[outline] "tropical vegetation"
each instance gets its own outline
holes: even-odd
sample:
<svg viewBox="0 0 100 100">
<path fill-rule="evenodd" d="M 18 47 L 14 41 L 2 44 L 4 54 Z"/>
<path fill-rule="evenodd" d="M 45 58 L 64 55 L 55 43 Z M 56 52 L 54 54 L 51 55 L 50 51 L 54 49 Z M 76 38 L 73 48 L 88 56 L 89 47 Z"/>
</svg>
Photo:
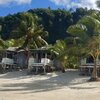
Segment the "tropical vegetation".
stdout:
<svg viewBox="0 0 100 100">
<path fill-rule="evenodd" d="M 84 57 L 90 55 L 93 57 L 94 61 L 94 67 L 93 72 L 91 76 L 91 80 L 97 80 L 97 64 L 96 62 L 98 57 L 100 53 L 100 11 L 96 10 L 88 10 L 86 7 L 85 9 L 81 8 L 77 8 L 76 11 L 66 11 L 66 9 L 62 9 L 52 10 L 51 9 L 49 6 L 48 9 L 42 9 L 44 8 L 38 9 L 32 9 L 26 12 L 19 13 L 11 15 L 6 16 L 4 17 L 0 17 L 0 48 L 6 48 L 9 46 L 17 46 L 20 48 L 39 48 L 41 47 L 50 45 L 51 49 L 50 47 L 51 52 L 55 53 L 56 58 L 54 59 L 59 61 L 62 67 L 62 71 L 65 72 L 65 67 L 73 67 L 75 68 L 79 66 L 79 64 L 81 57 Z"/>
</svg>

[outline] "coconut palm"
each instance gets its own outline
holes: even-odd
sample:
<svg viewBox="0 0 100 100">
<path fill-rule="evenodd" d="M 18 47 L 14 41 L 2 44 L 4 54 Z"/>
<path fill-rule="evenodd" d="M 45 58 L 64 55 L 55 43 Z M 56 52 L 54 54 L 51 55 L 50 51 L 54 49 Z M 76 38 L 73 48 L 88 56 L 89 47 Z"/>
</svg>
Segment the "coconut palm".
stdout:
<svg viewBox="0 0 100 100">
<path fill-rule="evenodd" d="M 89 50 L 89 54 L 93 57 L 94 62 L 94 66 L 93 70 L 90 81 L 93 81 L 98 80 L 97 73 L 97 65 L 98 57 L 100 54 L 100 36 L 92 36 L 94 37 L 90 37 L 92 38 L 88 40 L 87 45 L 87 49 Z"/>
<path fill-rule="evenodd" d="M 31 40 L 30 42 L 29 40 L 28 46 L 31 48 L 40 48 L 38 47 L 48 46 L 48 43 L 42 38 L 46 38 L 44 37 L 48 36 L 48 32 L 43 30 L 45 29 L 41 26 L 35 26 L 35 28 L 32 36 L 31 37 L 30 41 Z M 24 43 L 24 45 L 25 45 L 25 44 Z"/>
<path fill-rule="evenodd" d="M 56 56 L 54 60 L 59 61 L 62 72 L 65 72 L 65 65 L 67 60 L 67 56 L 66 49 L 67 51 L 66 43 L 62 40 L 57 40 L 55 44 L 52 46 L 50 50 L 52 51 L 50 52 L 53 52 Z"/>
<path fill-rule="evenodd" d="M 22 48 L 24 48 L 30 44 L 32 44 L 34 48 L 37 48 L 44 45 L 44 46 L 47 45 L 47 42 L 42 38 L 47 35 L 47 32 L 43 30 L 44 29 L 40 26 L 38 26 L 37 27 L 36 22 L 37 17 L 29 13 L 23 13 L 21 14 L 20 15 L 20 19 L 18 24 L 14 26 L 13 27 L 12 32 L 11 30 L 10 37 L 11 37 L 15 39 L 17 39 L 21 37 L 25 37 L 25 41 L 22 46 Z"/>
<path fill-rule="evenodd" d="M 100 21 L 93 17 L 89 16 L 86 16 L 84 17 L 78 21 L 79 22 L 75 25 L 70 26 L 67 31 L 73 36 L 75 36 L 79 38 L 80 38 L 82 46 L 84 47 L 82 47 L 84 50 L 83 49 L 84 53 L 91 54 L 91 55 L 94 59 L 94 65 L 93 72 L 91 76 L 91 79 L 89 80 L 97 80 L 97 67 L 96 60 L 99 54 L 100 49 L 99 47 L 100 37 L 99 39 L 100 31 Z M 80 51 L 82 50 L 81 48 Z"/>
</svg>

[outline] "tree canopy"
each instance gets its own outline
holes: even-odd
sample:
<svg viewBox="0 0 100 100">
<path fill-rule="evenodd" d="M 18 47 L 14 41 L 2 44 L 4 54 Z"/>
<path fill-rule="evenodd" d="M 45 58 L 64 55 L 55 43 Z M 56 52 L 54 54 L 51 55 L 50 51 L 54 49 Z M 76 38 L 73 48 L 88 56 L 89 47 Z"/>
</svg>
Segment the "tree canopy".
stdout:
<svg viewBox="0 0 100 100">
<path fill-rule="evenodd" d="M 55 40 L 64 39 L 67 37 L 69 37 L 69 35 L 70 34 L 66 33 L 66 29 L 71 25 L 76 24 L 79 19 L 86 15 L 88 15 L 92 12 L 96 12 L 100 13 L 98 11 L 92 10 L 88 10 L 85 8 L 86 9 L 81 8 L 77 8 L 76 11 L 72 12 L 64 10 L 66 9 L 61 9 L 53 10 L 49 8 L 47 9 L 39 8 L 41 9 L 32 9 L 28 11 L 28 12 L 32 14 L 33 18 L 36 16 L 38 17 L 38 20 L 34 20 L 37 24 L 41 26 L 42 25 L 44 29 L 44 31 L 47 31 L 49 36 L 47 37 L 45 37 L 45 39 L 48 43 L 53 44 L 57 41 Z M 20 36 L 21 38 L 21 35 L 26 35 L 24 34 L 17 33 L 16 35 L 11 34 L 12 29 L 17 26 L 20 21 L 21 21 L 23 25 L 23 22 L 21 20 L 23 19 L 22 14 L 23 16 L 23 11 L 22 13 L 12 14 L 14 15 L 9 15 L 4 17 L 0 17 L 0 24 L 2 27 L 2 31 L 0 32 L 1 38 L 5 40 L 10 38 L 14 38 L 15 35 L 16 37 L 16 38 Z"/>
</svg>

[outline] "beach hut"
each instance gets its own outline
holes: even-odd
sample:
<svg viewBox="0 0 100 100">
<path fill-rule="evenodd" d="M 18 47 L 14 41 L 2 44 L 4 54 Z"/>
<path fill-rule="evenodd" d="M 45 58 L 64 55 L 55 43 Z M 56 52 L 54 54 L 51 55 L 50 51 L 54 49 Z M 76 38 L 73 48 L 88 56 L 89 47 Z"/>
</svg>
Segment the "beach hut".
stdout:
<svg viewBox="0 0 100 100">
<path fill-rule="evenodd" d="M 51 67 L 53 67 L 53 63 L 52 59 L 53 61 L 52 55 L 53 57 L 52 52 L 51 54 L 49 50 L 48 52 L 48 48 L 42 47 L 43 48 L 34 49 L 30 49 L 29 52 L 30 52 L 29 55 L 28 67 L 30 71 L 34 71 L 36 74 L 42 72 L 46 73 L 46 72 L 51 70 Z"/>
<path fill-rule="evenodd" d="M 87 56 L 89 57 L 81 58 L 80 62 L 79 69 L 81 75 L 91 75 L 93 70 L 94 64 L 93 57 L 91 56 Z M 97 72 L 99 76 L 100 73 L 100 58 L 98 56 L 97 63 Z"/>
<path fill-rule="evenodd" d="M 13 64 L 17 65 L 15 66 L 15 70 L 17 68 L 24 69 L 22 68 L 27 68 L 28 65 L 27 60 L 28 62 L 27 55 L 27 51 L 23 49 L 19 50 L 18 51 L 18 47 L 10 47 L 4 51 L 3 54 L 1 62 L 4 61 L 3 59 L 5 59 L 3 58 L 13 60 Z M 2 63 L 4 63 L 7 61 L 5 60 L 5 62 Z"/>
<path fill-rule="evenodd" d="M 14 62 L 13 56 L 15 53 L 15 48 L 8 48 L 7 50 L 3 50 L 3 52 L 1 54 L 1 58 L 0 65 L 1 69 L 6 70 L 6 69 L 11 70 L 16 67 L 15 60 Z M 11 52 L 12 52 L 12 53 L 11 54 Z"/>
</svg>

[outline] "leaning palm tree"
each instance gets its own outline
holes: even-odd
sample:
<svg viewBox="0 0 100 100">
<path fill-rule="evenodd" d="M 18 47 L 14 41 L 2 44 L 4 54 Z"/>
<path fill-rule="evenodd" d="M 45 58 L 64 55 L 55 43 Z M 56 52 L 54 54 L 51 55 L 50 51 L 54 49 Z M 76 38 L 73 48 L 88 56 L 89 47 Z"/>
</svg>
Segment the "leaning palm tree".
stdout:
<svg viewBox="0 0 100 100">
<path fill-rule="evenodd" d="M 48 37 L 48 32 L 43 30 L 45 29 L 41 26 L 38 26 L 36 25 L 30 40 L 32 41 L 29 41 L 28 46 L 28 47 L 33 48 L 39 48 L 44 46 L 48 46 L 48 44 L 44 39 L 47 35 Z M 25 44 L 24 43 L 24 45 L 25 45 Z"/>
<path fill-rule="evenodd" d="M 93 72 L 92 72 L 90 81 L 93 81 L 98 80 L 97 71 L 97 64 L 98 58 L 100 54 L 100 36 L 92 36 L 91 39 L 88 40 L 87 44 L 87 48 L 89 52 L 89 54 L 93 57 L 94 65 Z"/>
<path fill-rule="evenodd" d="M 77 24 L 69 27 L 67 31 L 72 35 L 77 37 L 80 38 L 81 42 L 82 41 L 81 43 L 83 47 L 82 48 L 84 49 L 80 49 L 80 51 L 82 50 L 85 52 L 83 53 L 91 54 L 91 55 L 94 59 L 94 66 L 93 71 L 91 77 L 90 81 L 91 80 L 93 81 L 98 80 L 97 75 L 97 64 L 96 60 L 97 58 L 100 53 L 99 50 L 100 52 L 100 46 L 99 48 L 100 44 L 99 46 L 100 39 L 99 34 L 100 36 L 100 21 L 90 16 L 87 16 L 83 17 L 83 18 L 79 20 Z"/>
<path fill-rule="evenodd" d="M 12 32 L 11 30 L 10 37 L 11 37 L 15 39 L 17 39 L 21 37 L 25 37 L 25 41 L 22 46 L 21 48 L 25 48 L 26 47 L 31 43 L 33 44 L 31 45 L 35 48 L 37 48 L 44 45 L 47 45 L 47 42 L 42 38 L 47 35 L 47 32 L 43 30 L 44 29 L 40 26 L 38 26 L 37 27 L 36 22 L 37 17 L 29 13 L 24 13 L 20 14 L 20 16 L 19 23 L 13 27 Z M 41 45 L 39 43 L 40 41 L 44 43 L 45 44 Z"/>
</svg>

